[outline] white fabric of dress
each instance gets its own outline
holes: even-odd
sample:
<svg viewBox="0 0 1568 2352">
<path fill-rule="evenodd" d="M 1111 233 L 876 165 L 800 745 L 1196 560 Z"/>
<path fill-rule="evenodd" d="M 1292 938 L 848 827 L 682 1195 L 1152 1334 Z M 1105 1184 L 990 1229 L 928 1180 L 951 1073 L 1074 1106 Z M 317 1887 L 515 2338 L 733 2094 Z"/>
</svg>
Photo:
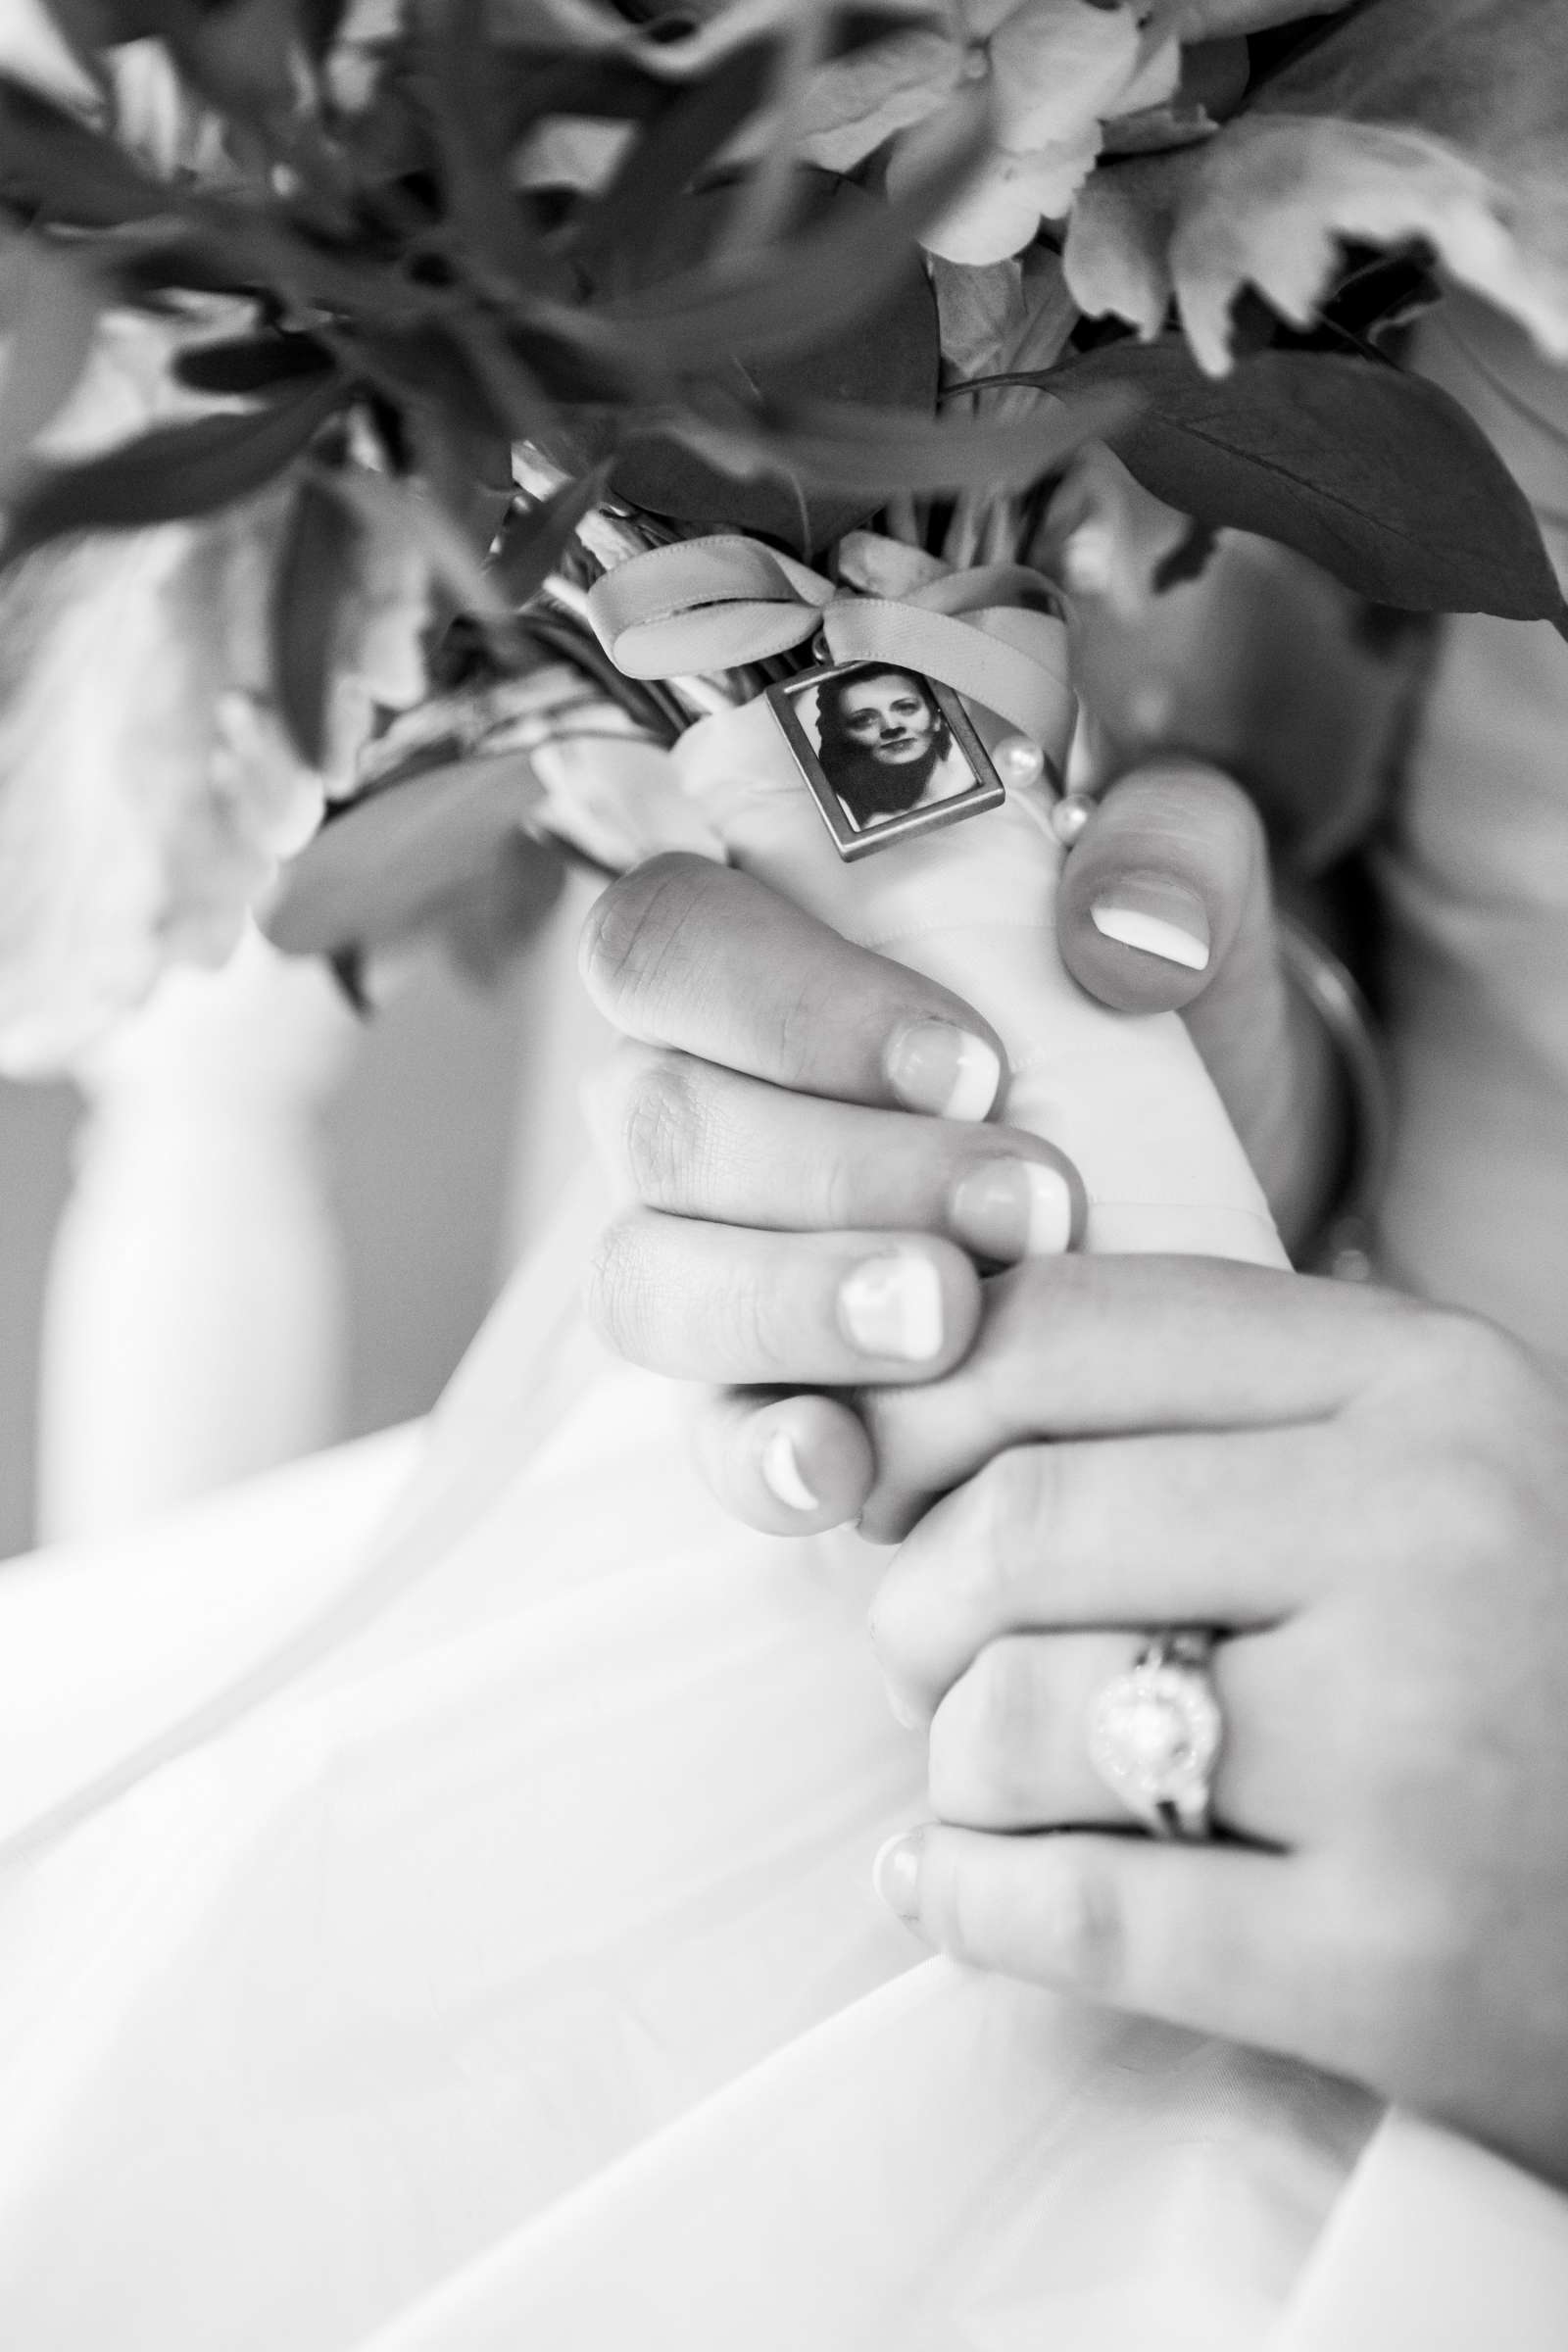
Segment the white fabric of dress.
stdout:
<svg viewBox="0 0 1568 2352">
<path fill-rule="evenodd" d="M 694 1488 L 663 1385 L 606 1363 L 575 1315 L 576 1260 L 599 1206 L 584 1187 L 560 1233 L 501 1307 L 427 1433 L 400 1433 L 213 1505 L 145 1542 L 0 1570 L 0 2343 L 40 2352 L 1468 2352 L 1480 2341 L 1549 2352 L 1568 2310 L 1568 2203 L 1501 2163 L 1304 2068 L 929 1961 L 871 1896 L 866 1870 L 881 1837 L 921 1812 L 921 1745 L 888 1717 L 862 1626 L 878 1556 L 846 1536 L 789 1544 L 737 1532 Z M 1568 1012 L 1568 970 L 1527 828 L 1512 885 L 1558 943 L 1487 1002 L 1513 1059 L 1494 1082 L 1528 1092 L 1542 987 Z M 1471 1245 L 1437 1175 L 1406 1221 L 1415 1260 L 1442 1230 L 1444 1280 L 1485 1304 L 1489 1242 Z M 1522 631 L 1539 728 L 1568 729 L 1568 692 L 1535 631 Z M 1390 889 L 1430 950 L 1423 883 L 1396 843 Z M 1497 770 L 1488 904 L 1510 860 L 1507 770 Z M 1564 1265 L 1560 1203 L 1512 1240 Z M 1412 1073 L 1417 1113 L 1435 1120 L 1435 1061 Z"/>
<path fill-rule="evenodd" d="M 515 2347 L 965 2352 L 1341 2351 L 1375 2311 L 1369 2345 L 1458 2349 L 1515 2294 L 1510 2346 L 1544 2352 L 1568 2286 L 1568 2223 L 1549 2191 L 1439 2134 L 1382 2125 L 1365 2094 L 1287 2063 L 926 1961 L 870 1894 L 865 1866 L 883 1833 L 920 1810 L 919 1748 L 885 1710 L 861 1626 L 870 1559 L 848 1538 L 788 1544 L 739 1535 L 692 1492 L 662 1385 L 602 1364 L 558 1294 L 570 1286 L 565 1247 L 505 1304 L 435 1424 L 287 1475 L 136 1545 L 20 1565 L 0 1586 L 0 1777 L 7 1839 L 0 1892 L 0 2288 L 5 2342 L 32 2352 L 485 2352 Z M 1424 2227 L 1436 2301 L 1413 2296 L 1401 2247 Z M 408 1465 L 412 1486 L 368 1547 L 353 1541 Z"/>
<path fill-rule="evenodd" d="M 0 2305 L 8 2343 L 59 2352 L 489 2345 L 937 2346 L 1250 2346 L 1260 2341 L 1373 2119 L 1368 2100 L 1286 2065 L 927 1963 L 870 1893 L 866 1865 L 883 1834 L 920 1809 L 920 1749 L 888 1716 L 862 1629 L 872 1554 L 849 1538 L 787 1544 L 738 1534 L 692 1492 L 662 1385 L 612 1368 L 542 1311 L 539 1285 L 511 1303 L 455 1397 L 394 1531 L 340 1587 L 364 1622 L 237 1721 L 14 1863 L 0 1882 L 5 2047 L 0 2072 Z M 332 1603 L 319 1559 L 279 1558 L 276 1522 L 257 1573 L 267 1611 L 238 1642 L 197 1592 L 220 1573 L 202 1538 L 18 1579 L 0 1674 L 12 1827 L 71 1798 Z M 117 1738 L 84 1751 L 59 1696 L 96 1672 L 119 1687 Z M 177 1610 L 181 1575 L 193 1600 L 184 1654 L 136 1647 L 137 1628 Z M 495 1440 L 510 1429 L 525 1458 L 501 1476 Z"/>
</svg>

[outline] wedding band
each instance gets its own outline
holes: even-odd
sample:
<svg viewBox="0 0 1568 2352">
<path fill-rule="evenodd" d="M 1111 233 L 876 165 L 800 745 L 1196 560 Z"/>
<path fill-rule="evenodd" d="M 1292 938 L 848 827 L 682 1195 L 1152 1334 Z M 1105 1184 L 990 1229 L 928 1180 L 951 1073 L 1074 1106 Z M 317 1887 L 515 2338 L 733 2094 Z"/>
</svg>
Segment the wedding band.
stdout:
<svg viewBox="0 0 1568 2352">
<path fill-rule="evenodd" d="M 1150 1638 L 1129 1670 L 1106 1685 L 1094 1702 L 1088 1729 L 1088 1754 L 1096 1773 L 1151 1834 L 1161 1838 L 1200 1842 L 1211 1837 L 1211 1781 L 1223 1740 L 1223 1718 L 1209 1664 L 1215 1639 L 1208 1631 L 1183 1630 Z"/>
</svg>

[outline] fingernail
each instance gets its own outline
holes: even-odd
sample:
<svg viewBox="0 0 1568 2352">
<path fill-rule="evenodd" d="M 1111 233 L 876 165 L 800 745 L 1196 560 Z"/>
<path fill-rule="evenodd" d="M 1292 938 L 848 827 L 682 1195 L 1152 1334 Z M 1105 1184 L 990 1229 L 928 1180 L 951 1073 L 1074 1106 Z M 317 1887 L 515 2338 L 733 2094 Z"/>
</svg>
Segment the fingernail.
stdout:
<svg viewBox="0 0 1568 2352">
<path fill-rule="evenodd" d="M 1000 1157 L 969 1171 L 954 1195 L 950 1223 L 956 1238 L 978 1256 L 1010 1263 L 1027 1256 L 1058 1254 L 1069 1249 L 1072 1231 L 1073 1201 L 1066 1180 L 1054 1164 Z"/>
<path fill-rule="evenodd" d="M 764 1485 L 777 1500 L 790 1509 L 806 1513 L 820 1509 L 820 1498 L 811 1489 L 803 1474 L 793 1434 L 787 1427 L 776 1427 L 766 1436 L 761 1449 L 760 1465 Z"/>
<path fill-rule="evenodd" d="M 864 1260 L 843 1282 L 838 1296 L 842 1325 L 853 1344 L 865 1354 L 913 1362 L 926 1362 L 938 1354 L 943 1341 L 943 1305 L 940 1274 L 930 1258 L 905 1253 L 893 1253 Z"/>
<path fill-rule="evenodd" d="M 1200 894 L 1175 879 L 1159 873 L 1124 873 L 1091 903 L 1091 920 L 1103 937 L 1195 971 L 1206 969 L 1210 955 L 1210 935 L 1206 910 Z"/>
<path fill-rule="evenodd" d="M 977 1121 L 986 1117 L 995 1102 L 1003 1074 L 997 1052 L 982 1039 L 943 1020 L 930 1019 L 912 1022 L 896 1035 L 887 1048 L 886 1064 L 890 1083 L 899 1100 L 908 1108 L 959 1120 Z"/>
<path fill-rule="evenodd" d="M 919 1887 L 923 1833 L 915 1831 L 896 1834 L 883 1844 L 875 1856 L 872 1868 L 872 1885 L 877 1894 L 898 1917 L 911 1925 L 917 1922 L 919 1915 Z"/>
<path fill-rule="evenodd" d="M 913 1731 L 921 1728 L 922 1719 L 918 1710 L 892 1683 L 885 1683 L 884 1688 L 889 1710 L 900 1727 L 907 1731 Z"/>
</svg>

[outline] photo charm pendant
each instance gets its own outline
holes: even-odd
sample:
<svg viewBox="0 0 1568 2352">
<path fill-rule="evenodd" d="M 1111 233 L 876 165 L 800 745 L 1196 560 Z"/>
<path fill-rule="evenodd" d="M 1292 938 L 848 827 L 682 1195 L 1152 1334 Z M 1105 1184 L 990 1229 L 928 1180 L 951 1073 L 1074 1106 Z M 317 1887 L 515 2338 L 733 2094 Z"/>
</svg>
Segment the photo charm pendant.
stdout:
<svg viewBox="0 0 1568 2352">
<path fill-rule="evenodd" d="M 859 661 L 816 668 L 766 690 L 766 698 L 842 859 L 853 860 L 1001 806 L 1005 797 L 1003 783 L 956 691 L 914 669 L 894 663 Z"/>
</svg>

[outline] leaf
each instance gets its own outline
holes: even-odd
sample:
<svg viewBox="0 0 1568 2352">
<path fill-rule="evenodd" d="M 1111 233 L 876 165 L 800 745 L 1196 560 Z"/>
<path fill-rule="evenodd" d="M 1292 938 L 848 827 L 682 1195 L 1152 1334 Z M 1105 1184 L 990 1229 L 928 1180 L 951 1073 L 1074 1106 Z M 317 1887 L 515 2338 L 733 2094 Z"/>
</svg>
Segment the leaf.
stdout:
<svg viewBox="0 0 1568 2352">
<path fill-rule="evenodd" d="M 525 753 L 514 752 L 463 760 L 423 772 L 408 782 L 386 786 L 348 804 L 288 867 L 264 925 L 270 939 L 287 953 L 328 955 L 401 937 L 418 929 L 458 891 L 483 877 L 507 844 L 521 835 L 545 798 Z"/>
<path fill-rule="evenodd" d="M 388 535 L 418 547 L 432 579 L 444 590 L 453 611 L 492 624 L 508 624 L 513 616 L 481 559 L 513 497 L 510 476 L 504 489 L 476 480 L 471 466 L 466 483 L 468 499 L 482 517 L 469 536 L 446 507 L 413 482 L 358 468 L 345 468 L 327 477 L 332 492 L 368 524 Z"/>
<path fill-rule="evenodd" d="M 979 266 L 958 265 L 937 257 L 931 263 L 931 278 L 940 317 L 942 353 L 948 368 L 956 376 L 978 375 L 1000 370 L 1009 365 L 1028 323 L 1020 263 L 1010 258 Z"/>
<path fill-rule="evenodd" d="M 540 589 L 571 539 L 577 524 L 604 495 L 609 468 L 601 465 L 579 480 L 564 485 L 539 506 L 511 517 L 502 537 L 494 567 L 497 582 L 513 605 L 519 607 Z"/>
<path fill-rule="evenodd" d="M 14 500 L 0 551 L 0 569 L 53 539 L 74 531 L 140 528 L 213 513 L 263 488 L 301 453 L 345 398 L 345 382 L 337 376 L 311 391 L 266 409 L 160 426 L 100 456 L 36 474 Z"/>
<path fill-rule="evenodd" d="M 1152 345 L 1108 345 L 1044 379 L 1065 396 L 1120 387 L 1139 395 L 1140 405 L 1102 435 L 1145 489 L 1206 526 L 1243 528 L 1294 548 L 1371 600 L 1412 611 L 1480 611 L 1515 618 L 1563 617 L 1563 601 L 1528 502 L 1477 425 L 1448 394 L 1393 367 L 1318 354 L 1264 352 L 1242 360 L 1220 380 L 1204 376 L 1174 335 Z"/>
<path fill-rule="evenodd" d="M 247 396 L 267 392 L 280 385 L 318 379 L 332 371 L 335 364 L 329 351 L 312 336 L 296 333 L 273 333 L 212 342 L 182 351 L 173 363 L 176 379 L 195 390 L 220 396 Z"/>
<path fill-rule="evenodd" d="M 298 485 L 273 576 L 270 610 L 270 666 L 273 695 L 290 737 L 306 766 L 318 771 L 325 764 L 328 718 L 336 660 L 342 637 L 338 614 L 357 587 L 362 529 L 351 510 L 325 482 L 308 476 Z"/>
<path fill-rule="evenodd" d="M 1343 239 L 1386 248 L 1425 240 L 1448 274 L 1520 319 L 1551 359 L 1568 359 L 1568 12 L 1551 0 L 1376 0 L 1338 21 L 1255 93 L 1250 105 L 1202 148 L 1097 172 L 1076 206 L 1065 248 L 1069 284 L 1090 315 L 1113 312 L 1155 334 L 1173 295 L 1200 363 L 1217 373 L 1229 361 L 1231 306 L 1249 284 L 1292 321 L 1308 322 L 1336 274 Z"/>
<path fill-rule="evenodd" d="M 0 200 L 24 215 L 82 227 L 115 226 L 126 221 L 152 219 L 171 211 L 170 191 L 143 172 L 118 145 L 21 82 L 0 75 Z"/>
<path fill-rule="evenodd" d="M 19 238 L 0 248 L 0 326 L 5 338 L 0 360 L 0 484 L 8 480 L 74 391 L 90 357 L 102 302 L 94 281 L 67 256 L 32 239 Z"/>
<path fill-rule="evenodd" d="M 732 55 L 707 79 L 673 93 L 660 118 L 635 141 L 615 177 L 586 215 L 577 256 L 591 277 L 612 290 L 645 282 L 665 233 L 669 207 L 712 160 L 754 111 L 766 88 L 773 45 L 752 42 Z"/>
<path fill-rule="evenodd" d="M 764 437 L 710 425 L 689 428 L 713 460 L 743 476 L 789 469 L 813 489 L 857 494 L 862 510 L 895 491 L 936 496 L 969 490 L 996 492 L 1029 487 L 1060 467 L 1085 439 L 1111 439 L 1133 403 L 1123 386 L 1086 386 L 1081 397 L 1071 397 L 1063 385 L 1064 397 L 1029 419 L 1002 424 L 929 419 L 907 414 L 823 404 L 808 405 L 779 418 Z"/>
<path fill-rule="evenodd" d="M 309 54 L 318 62 L 323 60 L 338 37 L 349 9 L 349 0 L 295 0 L 297 21 Z"/>
<path fill-rule="evenodd" d="M 746 406 L 788 409 L 813 398 L 930 415 L 936 397 L 940 357 L 936 310 L 921 257 L 911 238 L 904 247 L 904 269 L 881 305 L 859 315 L 852 328 L 807 354 L 726 366 L 718 378 Z M 762 473 L 745 481 L 704 460 L 697 439 L 640 434 L 617 458 L 611 483 L 617 494 L 656 514 L 690 523 L 721 519 L 730 527 L 761 531 L 792 544 L 806 540 L 805 554 L 838 538 L 875 507 L 877 495 L 819 493 Z M 884 214 L 879 203 L 851 184 L 812 176 L 812 204 L 820 214 Z M 720 190 L 685 199 L 680 209 L 684 233 L 700 240 L 721 231 L 727 196 Z"/>
<path fill-rule="evenodd" d="M 417 54 L 423 69 L 415 85 L 424 94 L 433 118 L 456 240 L 454 254 L 477 260 L 489 271 L 509 282 L 566 295 L 566 273 L 533 234 L 525 210 L 510 189 L 509 157 L 493 81 L 483 0 L 426 0 Z"/>
<path fill-rule="evenodd" d="M 908 270 L 907 252 L 919 229 L 967 180 L 985 145 L 985 117 L 975 112 L 933 166 L 897 201 L 844 209 L 786 245 L 744 260 L 726 270 L 696 271 L 602 307 L 597 316 L 669 368 L 804 354 L 851 331 L 887 302 Z"/>
</svg>

